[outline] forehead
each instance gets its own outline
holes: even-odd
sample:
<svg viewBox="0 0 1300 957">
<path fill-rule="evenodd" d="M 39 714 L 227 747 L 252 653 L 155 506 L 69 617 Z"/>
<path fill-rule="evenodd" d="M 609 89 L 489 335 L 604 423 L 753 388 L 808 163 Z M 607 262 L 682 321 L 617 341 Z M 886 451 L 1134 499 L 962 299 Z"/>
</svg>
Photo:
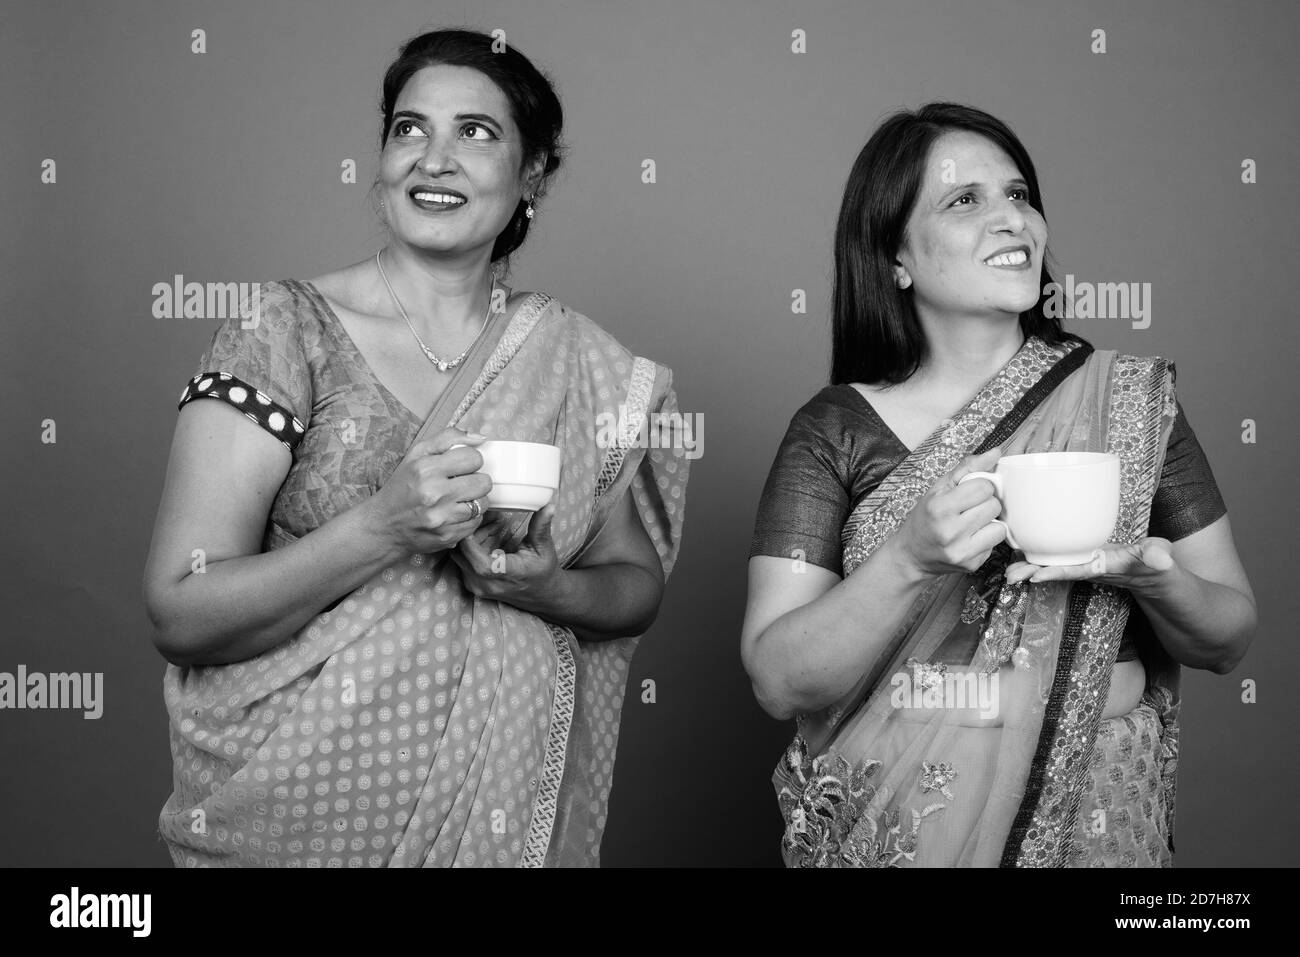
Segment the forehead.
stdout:
<svg viewBox="0 0 1300 957">
<path fill-rule="evenodd" d="M 486 74 L 468 67 L 439 64 L 422 68 L 410 77 L 400 92 L 394 105 L 395 110 L 413 110 L 431 116 L 450 116 L 460 113 L 488 113 L 505 123 L 511 122 L 509 102 L 500 88 Z"/>
<path fill-rule="evenodd" d="M 982 135 L 963 130 L 943 132 L 932 144 L 926 160 L 923 178 L 923 191 L 928 194 L 938 193 L 960 184 L 973 183 L 1000 183 L 1021 177 L 1022 173 L 1009 155 L 999 146 Z"/>
</svg>

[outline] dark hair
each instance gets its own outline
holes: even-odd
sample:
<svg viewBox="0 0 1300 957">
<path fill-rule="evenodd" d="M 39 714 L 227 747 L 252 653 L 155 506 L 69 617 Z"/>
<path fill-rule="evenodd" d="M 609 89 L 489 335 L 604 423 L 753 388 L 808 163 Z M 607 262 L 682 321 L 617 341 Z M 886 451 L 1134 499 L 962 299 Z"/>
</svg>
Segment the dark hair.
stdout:
<svg viewBox="0 0 1300 957">
<path fill-rule="evenodd" d="M 409 79 L 418 71 L 431 65 L 449 65 L 471 68 L 483 73 L 500 88 L 509 104 L 513 121 L 521 133 L 524 152 L 521 170 L 540 157 L 546 158 L 534 198 L 535 204 L 561 163 L 564 148 L 561 139 L 563 120 L 562 108 L 551 83 L 525 56 L 513 47 L 501 43 L 501 52 L 494 52 L 494 38 L 488 34 L 462 29 L 447 29 L 424 33 L 409 40 L 385 73 L 380 108 L 382 114 L 381 149 L 386 143 L 390 132 L 396 100 Z M 522 198 L 509 223 L 495 241 L 491 255 L 492 262 L 504 259 L 521 246 L 528 232 L 529 220 L 525 215 L 526 203 Z"/>
<path fill-rule="evenodd" d="M 1043 215 L 1043 206 L 1034 165 L 1022 143 L 1002 121 L 976 108 L 938 101 L 914 111 L 902 110 L 890 116 L 877 128 L 859 154 L 848 177 L 836 229 L 834 248 L 835 275 L 832 302 L 833 329 L 831 383 L 901 383 L 913 375 L 927 356 L 929 348 L 914 309 L 912 294 L 897 287 L 893 265 L 921 184 L 930 146 L 947 131 L 970 131 L 986 137 L 1010 155 L 1028 186 L 1029 205 Z M 1049 295 L 1041 291 L 1052 281 L 1046 254 L 1041 268 L 1039 301 L 1019 318 L 1025 337 L 1037 336 L 1050 343 L 1084 339 L 1063 331 L 1059 318 L 1048 317 L 1042 307 Z"/>
</svg>

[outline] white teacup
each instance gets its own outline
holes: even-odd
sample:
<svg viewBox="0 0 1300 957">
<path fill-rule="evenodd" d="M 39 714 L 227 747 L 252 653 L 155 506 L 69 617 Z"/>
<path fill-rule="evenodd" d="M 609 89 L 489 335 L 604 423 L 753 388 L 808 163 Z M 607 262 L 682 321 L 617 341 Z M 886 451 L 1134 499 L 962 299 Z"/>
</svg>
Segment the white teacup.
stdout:
<svg viewBox="0 0 1300 957">
<path fill-rule="evenodd" d="M 994 472 L 975 471 L 962 477 L 958 484 L 978 477 L 992 482 L 1003 508 L 997 521 L 1006 528 L 1008 543 L 1024 552 L 1027 562 L 1043 566 L 1083 564 L 1090 561 L 1095 550 L 1108 543 L 1118 517 L 1120 490 L 1120 459 L 1113 453 L 1081 452 L 1040 452 L 1004 456 L 998 460 Z"/>
<path fill-rule="evenodd" d="M 522 510 L 535 512 L 547 505 L 558 488 L 561 464 L 561 450 L 557 446 L 539 443 L 504 440 L 487 440 L 474 447 L 482 454 L 483 464 L 480 470 L 492 479 L 493 486 L 487 497 L 487 508 L 499 510 Z"/>
</svg>

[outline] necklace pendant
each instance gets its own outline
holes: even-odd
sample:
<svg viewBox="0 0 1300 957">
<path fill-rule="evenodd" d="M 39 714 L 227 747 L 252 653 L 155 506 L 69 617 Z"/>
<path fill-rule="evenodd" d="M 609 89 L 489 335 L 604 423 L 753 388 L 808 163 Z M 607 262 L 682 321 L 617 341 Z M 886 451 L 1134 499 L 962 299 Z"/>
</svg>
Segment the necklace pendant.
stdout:
<svg viewBox="0 0 1300 957">
<path fill-rule="evenodd" d="M 437 363 L 437 367 L 440 372 L 444 372 L 448 371 L 448 363 L 444 360 L 439 360 Z"/>
</svg>

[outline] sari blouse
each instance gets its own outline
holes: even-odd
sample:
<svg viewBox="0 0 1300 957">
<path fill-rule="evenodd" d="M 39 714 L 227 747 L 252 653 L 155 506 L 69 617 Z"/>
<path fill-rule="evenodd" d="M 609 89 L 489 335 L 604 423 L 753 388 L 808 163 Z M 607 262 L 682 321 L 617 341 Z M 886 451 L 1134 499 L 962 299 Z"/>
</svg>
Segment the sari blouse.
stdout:
<svg viewBox="0 0 1300 957">
<path fill-rule="evenodd" d="M 399 464 L 423 422 L 379 381 L 344 327 L 312 284 L 295 279 L 269 284 L 255 328 L 243 329 L 238 319 L 225 321 L 215 332 L 177 406 L 202 397 L 214 397 L 234 406 L 292 451 L 293 463 L 272 504 L 263 542 L 264 552 L 289 539 L 301 538 L 375 492 Z"/>
<path fill-rule="evenodd" d="M 789 558 L 800 552 L 803 560 L 843 575 L 841 531 L 850 513 L 910 454 L 907 448 L 852 385 L 828 385 L 796 412 L 780 445 L 760 499 L 750 554 Z M 1225 505 L 1203 451 L 1179 404 L 1151 511 L 1148 535 L 1176 541 L 1204 528 L 1226 513 Z M 1155 640 L 1150 621 L 1136 604 L 1127 621 L 1117 661 L 1138 659 L 1140 646 Z"/>
</svg>

